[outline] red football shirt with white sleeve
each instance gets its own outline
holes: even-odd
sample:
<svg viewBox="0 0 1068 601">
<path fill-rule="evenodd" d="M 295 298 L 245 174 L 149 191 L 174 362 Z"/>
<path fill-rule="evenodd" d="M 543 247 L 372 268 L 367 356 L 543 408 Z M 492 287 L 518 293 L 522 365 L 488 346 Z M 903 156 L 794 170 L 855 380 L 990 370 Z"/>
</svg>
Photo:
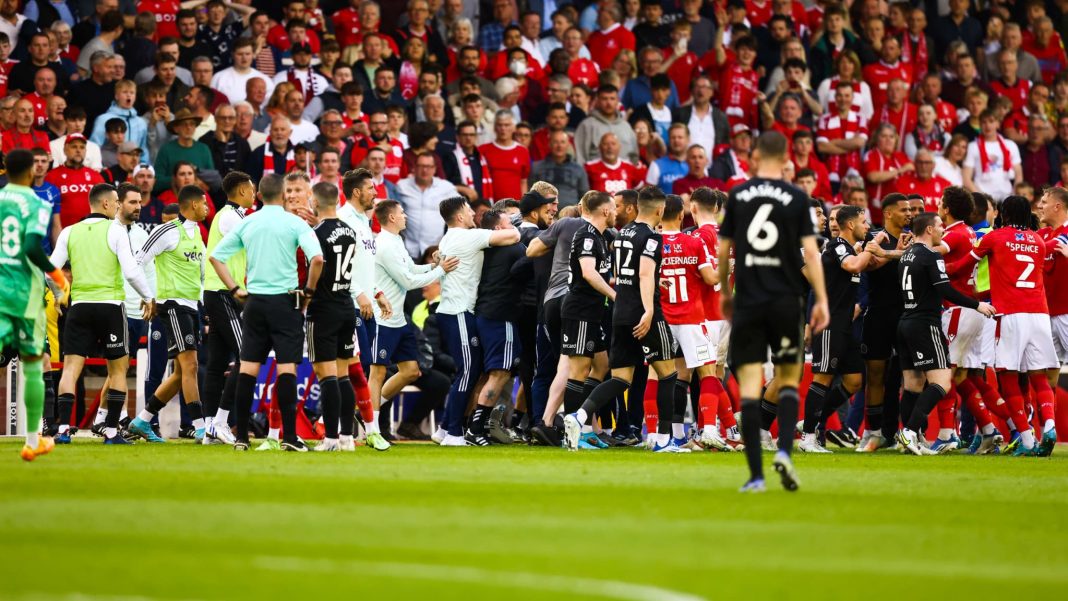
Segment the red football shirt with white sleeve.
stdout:
<svg viewBox="0 0 1068 601">
<path fill-rule="evenodd" d="M 1068 315 L 1068 259 L 1056 251 L 1057 246 L 1055 239 L 1059 236 L 1068 237 L 1068 222 L 1055 229 L 1045 228 L 1039 231 L 1046 244 L 1047 253 L 1046 260 L 1046 271 L 1044 275 L 1048 308 L 1051 316 Z"/>
<path fill-rule="evenodd" d="M 773 4 L 771 0 L 762 3 L 758 3 L 754 0 L 746 0 L 746 18 L 751 28 L 761 27 L 767 24 L 770 20 L 773 14 Z"/>
<path fill-rule="evenodd" d="M 156 26 L 156 32 L 154 38 L 156 41 L 165 37 L 180 37 L 177 25 L 177 13 L 180 8 L 178 0 L 141 0 L 137 6 L 137 13 L 150 12 L 155 16 Z"/>
<path fill-rule="evenodd" d="M 704 319 L 708 321 L 722 321 L 723 317 L 720 307 L 719 289 L 721 285 L 714 286 L 703 286 L 701 290 L 704 313 Z M 713 268 L 718 270 L 718 227 L 714 224 L 709 223 L 701 226 L 690 234 L 700 240 L 708 250 L 710 254 Z"/>
<path fill-rule="evenodd" d="M 888 96 L 888 89 L 890 81 L 894 79 L 901 79 L 907 84 L 911 84 L 912 78 L 912 69 L 900 60 L 892 66 L 880 61 L 863 67 L 863 79 L 870 86 L 873 107 L 877 114 L 886 103 Z"/>
<path fill-rule="evenodd" d="M 578 58 L 570 63 L 567 75 L 571 80 L 574 85 L 584 84 L 594 89 L 598 86 L 599 80 L 599 76 L 601 69 L 598 64 L 589 59 L 583 58 Z"/>
<path fill-rule="evenodd" d="M 624 49 L 635 50 L 636 46 L 635 35 L 620 24 L 616 23 L 606 30 L 595 31 L 589 35 L 586 44 L 592 59 L 603 71 L 609 69 L 617 55 Z"/>
<path fill-rule="evenodd" d="M 479 151 L 489 166 L 491 176 L 493 180 L 493 201 L 505 198 L 520 199 L 523 193 L 520 181 L 528 178 L 531 170 L 531 163 L 528 149 L 514 141 L 510 147 L 503 147 L 494 142 L 490 142 L 479 147 Z"/>
<path fill-rule="evenodd" d="M 584 167 L 587 173 L 590 187 L 593 190 L 615 194 L 627 189 L 634 189 L 642 180 L 640 170 L 632 164 L 623 160 L 619 160 L 613 165 L 608 165 L 599 158 L 586 163 Z"/>
<path fill-rule="evenodd" d="M 1000 314 L 1033 313 L 1049 313 L 1043 276 L 1046 254 L 1046 245 L 1037 232 L 1009 227 L 1003 227 L 985 234 L 971 253 L 976 260 L 989 255 L 991 295 L 992 303 Z"/>
<path fill-rule="evenodd" d="M 335 36 L 340 47 L 345 48 L 359 43 L 360 24 L 359 13 L 357 9 L 350 6 L 338 11 L 331 16 Z"/>
<path fill-rule="evenodd" d="M 99 173 L 94 170 L 84 166 L 78 169 L 72 169 L 64 165 L 53 169 L 46 175 L 45 180 L 60 189 L 60 218 L 62 227 L 67 227 L 78 222 L 90 214 L 89 193 L 93 186 L 105 182 Z"/>
<path fill-rule="evenodd" d="M 732 128 L 737 124 L 742 123 L 754 130 L 759 129 L 757 102 L 757 95 L 760 91 L 759 84 L 759 74 L 751 68 L 744 68 L 736 62 L 724 65 L 720 73 L 719 90 L 719 99 L 720 107 L 728 118 L 729 124 Z"/>
<path fill-rule="evenodd" d="M 949 248 L 949 252 L 944 255 L 944 260 L 947 265 L 957 262 L 972 252 L 977 238 L 973 229 L 962 221 L 958 221 L 946 228 L 941 241 Z M 972 269 L 962 269 L 949 276 L 951 285 L 957 290 L 970 298 L 977 298 L 974 283 Z M 943 305 L 947 308 L 954 305 L 945 300 Z"/>
<path fill-rule="evenodd" d="M 867 120 L 857 112 L 852 110 L 844 117 L 837 113 L 829 113 L 822 116 L 817 123 L 816 143 L 849 139 L 862 136 L 866 139 L 868 135 Z M 840 181 L 851 169 L 860 174 L 862 165 L 861 151 L 857 150 L 846 154 L 838 155 L 827 155 L 826 165 L 831 181 Z"/>
<path fill-rule="evenodd" d="M 662 235 L 663 250 L 660 277 L 667 284 L 659 287 L 661 304 L 666 321 L 671 325 L 700 324 L 706 319 L 702 291 L 706 286 L 699 272 L 704 266 L 713 266 L 713 261 L 709 250 L 699 238 L 676 231 L 671 232 L 665 231 Z"/>
</svg>

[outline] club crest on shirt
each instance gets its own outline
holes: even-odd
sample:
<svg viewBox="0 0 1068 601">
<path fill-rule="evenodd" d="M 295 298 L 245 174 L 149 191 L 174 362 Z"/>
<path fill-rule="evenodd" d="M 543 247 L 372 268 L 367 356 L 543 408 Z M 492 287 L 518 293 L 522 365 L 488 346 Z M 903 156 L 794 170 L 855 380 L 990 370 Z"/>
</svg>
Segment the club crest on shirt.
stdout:
<svg viewBox="0 0 1068 601">
<path fill-rule="evenodd" d="M 592 250 L 593 243 L 593 239 L 588 238 L 583 241 L 583 249 L 584 251 L 588 251 Z"/>
<path fill-rule="evenodd" d="M 647 242 L 646 248 L 647 252 L 654 252 L 657 245 L 657 241 L 653 239 L 649 239 Z"/>
</svg>

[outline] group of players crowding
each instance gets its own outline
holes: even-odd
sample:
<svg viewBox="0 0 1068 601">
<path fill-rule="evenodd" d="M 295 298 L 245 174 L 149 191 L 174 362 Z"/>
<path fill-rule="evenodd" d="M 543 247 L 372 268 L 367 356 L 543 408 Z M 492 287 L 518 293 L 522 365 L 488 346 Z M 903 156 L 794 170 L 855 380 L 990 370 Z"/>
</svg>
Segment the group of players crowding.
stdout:
<svg viewBox="0 0 1068 601">
<path fill-rule="evenodd" d="M 832 237 L 821 250 L 818 235 L 826 222 L 821 206 L 783 178 L 787 141 L 770 131 L 758 138 L 756 175 L 728 194 L 699 188 L 688 203 L 653 186 L 616 195 L 593 191 L 583 195 L 579 217 L 526 221 L 522 215 L 553 206 L 554 199 L 535 190 L 484 215 L 478 228 L 468 201 L 460 196 L 439 203 L 446 230 L 432 262 L 417 266 L 404 248 L 405 212 L 395 200 L 376 200 L 372 174 L 362 168 L 345 174 L 342 206 L 336 185 L 313 185 L 309 211 L 287 212 L 283 207 L 284 176 L 268 174 L 257 185 L 244 173 L 232 172 L 222 182 L 229 202 L 212 224 L 206 248 L 196 229 L 207 213 L 203 191 L 190 185 L 179 192 L 180 219 L 155 229 L 138 251 L 115 216 L 128 196 L 123 186 L 97 185 L 90 191 L 91 216 L 63 231 L 50 259 L 39 249 L 49 215 L 31 189 L 33 155 L 17 149 L 7 156 L 9 183 L 0 193 L 4 241 L 0 268 L 11 292 L 3 305 L 0 335 L 20 351 L 28 430 L 21 456 L 29 461 L 54 449 L 54 440 L 39 434 L 43 402 L 44 284 L 67 306 L 60 402 L 71 402 L 86 356 L 103 355 L 108 364 L 104 444 L 131 444 L 118 430 L 129 358 L 123 302 L 127 283 L 143 298 L 145 319 L 161 316 L 174 368 L 127 430 L 151 442 L 162 442 L 150 422 L 180 389 L 199 441 L 249 449 L 249 421 L 257 375 L 272 349 L 275 353 L 283 451 L 308 451 L 296 434 L 296 366 L 306 349 L 320 383 L 325 436 L 316 451 L 353 451 L 357 405 L 365 423 L 367 445 L 382 451 L 391 447 L 378 429 L 378 407 L 419 377 L 417 336 L 400 308 L 408 291 L 441 281 L 441 298 L 436 314 L 444 345 L 458 363 L 441 426 L 431 439 L 443 446 L 488 446 L 487 418 L 512 379 L 519 351 L 515 310 L 527 263 L 554 254 L 549 283 L 567 281 L 562 293 L 546 293 L 540 318 L 555 353 L 538 361 L 562 366 L 563 394 L 553 394 L 531 430 L 537 440 L 575 450 L 638 443 L 632 432 L 607 433 L 602 410 L 629 390 L 637 369 L 647 365 L 655 406 L 645 444 L 655 452 L 681 453 L 696 448 L 745 451 L 751 474 L 742 491 L 764 491 L 761 451 L 775 451 L 773 464 L 788 491 L 800 485 L 790 457 L 799 425 L 802 451 L 823 453 L 825 436 L 841 443 L 849 434 L 825 431 L 828 420 L 858 389 L 867 370 L 866 429 L 857 451 L 895 448 L 920 456 L 956 450 L 956 392 L 979 429 L 970 452 L 997 452 L 1005 437 L 995 429 L 992 413 L 1012 427 L 1013 456 L 1049 455 L 1056 442 L 1051 381 L 1068 349 L 1068 315 L 1050 316 L 1063 274 L 1068 256 L 1068 190 L 1051 188 L 1038 205 L 1046 229 L 1036 232 L 1028 200 L 1009 196 L 1000 207 L 1000 227 L 977 235 L 966 223 L 976 209 L 972 194 L 957 186 L 946 189 L 937 215 L 897 193 L 883 198 L 885 229 L 873 235 L 861 209 L 843 205 L 830 211 Z M 210 363 L 237 361 L 222 389 L 205 392 L 220 399 L 209 413 L 201 404 L 196 372 L 200 302 L 210 323 Z M 739 385 L 741 412 L 737 422 L 721 379 L 727 359 Z M 932 444 L 923 435 L 929 414 L 937 405 L 953 412 Z M 860 274 L 868 272 L 869 303 L 859 337 L 854 331 Z M 810 343 L 813 375 L 800 424 L 798 387 Z M 683 421 L 692 386 L 700 390 L 696 426 L 688 439 Z M 1023 384 L 1043 423 L 1041 437 L 1030 428 Z M 636 201 L 636 218 L 622 226 L 615 213 Z M 998 387 L 981 376 L 989 365 L 998 370 Z M 694 231 L 681 232 L 687 213 L 697 222 Z M 780 424 L 777 445 L 769 433 L 776 418 Z M 306 268 L 306 282 L 298 284 L 298 267 Z M 246 215 L 258 196 L 263 206 Z M 372 234 L 372 213 L 382 231 Z M 70 285 L 61 269 L 70 264 Z"/>
</svg>

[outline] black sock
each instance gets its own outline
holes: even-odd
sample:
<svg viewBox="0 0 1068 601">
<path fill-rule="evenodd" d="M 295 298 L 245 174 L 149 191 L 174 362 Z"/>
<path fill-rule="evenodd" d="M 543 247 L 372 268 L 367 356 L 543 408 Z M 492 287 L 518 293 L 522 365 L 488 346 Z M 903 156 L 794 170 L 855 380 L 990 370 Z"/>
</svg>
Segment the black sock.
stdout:
<svg viewBox="0 0 1068 601">
<path fill-rule="evenodd" d="M 488 422 L 494 408 L 493 405 L 489 407 L 485 407 L 480 420 L 481 428 L 483 432 L 488 432 Z"/>
<path fill-rule="evenodd" d="M 159 412 L 164 408 L 166 404 L 162 401 L 153 393 L 148 400 L 145 407 L 147 411 L 157 416 Z"/>
<path fill-rule="evenodd" d="M 489 407 L 484 407 L 477 404 L 470 417 L 468 428 L 471 433 L 475 435 L 484 435 L 485 431 L 484 428 L 483 415 L 489 413 L 490 409 Z"/>
<path fill-rule="evenodd" d="M 866 429 L 873 432 L 881 432 L 883 424 L 883 405 L 869 405 L 865 407 Z"/>
<path fill-rule="evenodd" d="M 946 390 L 936 384 L 928 383 L 917 399 L 916 404 L 908 421 L 908 428 L 918 433 L 924 431 L 927 419 L 929 413 L 946 394 Z"/>
<path fill-rule="evenodd" d="M 672 423 L 684 423 L 686 407 L 689 395 L 689 390 L 690 382 L 676 379 Z"/>
<path fill-rule="evenodd" d="M 657 430 L 658 434 L 671 434 L 672 430 L 672 424 L 671 419 L 674 413 L 675 397 L 675 384 L 677 380 L 677 372 L 672 372 L 671 374 L 659 380 L 657 392 L 657 408 L 659 417 Z"/>
<path fill-rule="evenodd" d="M 191 420 L 203 419 L 204 415 L 204 410 L 202 402 L 198 400 L 199 401 L 186 402 L 185 407 Z"/>
<path fill-rule="evenodd" d="M 842 405 L 846 403 L 851 395 L 845 388 L 840 381 L 827 393 L 823 406 L 820 413 L 819 421 L 820 427 L 824 429 L 828 420 Z"/>
<path fill-rule="evenodd" d="M 210 417 L 214 417 L 218 409 L 222 393 L 227 379 L 224 371 L 209 366 L 205 374 L 203 389 L 204 391 L 201 400 L 203 406 L 204 414 Z"/>
<path fill-rule="evenodd" d="M 602 381 L 595 378 L 587 377 L 583 382 L 583 397 L 584 399 L 588 398 L 595 388 L 600 385 Z"/>
<path fill-rule="evenodd" d="M 333 376 L 329 376 L 320 380 L 320 387 L 322 402 L 322 413 L 325 429 L 325 437 L 334 439 L 338 438 L 339 422 L 339 415 L 341 402 L 339 384 L 337 377 Z"/>
<path fill-rule="evenodd" d="M 127 396 L 126 392 L 120 391 L 113 389 L 108 389 L 106 396 L 106 404 L 108 412 L 105 422 L 105 427 L 110 428 L 117 428 L 120 420 L 120 414 L 127 400 Z"/>
<path fill-rule="evenodd" d="M 585 410 L 587 414 L 587 419 L 586 424 L 592 424 L 592 417 L 598 413 L 603 407 L 614 401 L 617 396 L 624 393 L 629 386 L 629 383 L 619 378 L 613 377 L 598 385 L 585 400 L 582 404 L 581 408 Z"/>
<path fill-rule="evenodd" d="M 783 429 L 782 424 L 796 424 L 799 407 L 799 394 L 797 388 L 783 386 L 779 392 L 778 406 L 780 418 L 780 424 L 778 440 L 778 446 L 779 450 L 791 453 L 795 436 L 795 428 L 787 427 Z"/>
<path fill-rule="evenodd" d="M 73 394 L 66 393 L 58 395 L 57 400 L 58 413 L 57 416 L 57 425 L 70 425 L 73 408 L 75 399 Z"/>
<path fill-rule="evenodd" d="M 354 428 L 354 419 L 356 404 L 356 397 L 349 378 L 345 376 L 337 378 L 337 383 L 339 390 L 340 405 L 339 406 L 339 431 L 341 435 L 352 435 Z"/>
<path fill-rule="evenodd" d="M 578 380 L 567 379 L 563 402 L 564 406 L 564 412 L 568 414 L 576 412 L 582 405 L 586 398 L 583 393 L 583 383 Z"/>
<path fill-rule="evenodd" d="M 293 443 L 297 442 L 296 425 L 296 374 L 278 374 L 276 381 L 277 398 L 282 418 L 282 425 L 283 439 L 287 442 Z"/>
<path fill-rule="evenodd" d="M 900 407 L 901 423 L 902 427 L 907 427 L 918 400 L 920 393 L 907 390 L 904 390 L 901 397 Z"/>
<path fill-rule="evenodd" d="M 237 431 L 236 440 L 247 443 L 249 440 L 249 422 L 254 392 L 257 380 L 255 375 L 239 374 L 235 386 L 235 405 L 234 414 Z"/>
<path fill-rule="evenodd" d="M 616 406 L 620 400 L 618 395 L 607 403 L 597 412 L 596 417 L 599 421 L 602 428 L 608 430 L 612 429 Z"/>
<path fill-rule="evenodd" d="M 55 424 L 56 408 L 55 374 L 58 373 L 49 369 L 47 363 L 45 368 L 49 370 L 44 373 L 45 391 L 43 411 L 44 425 L 50 426 Z"/>
<path fill-rule="evenodd" d="M 219 404 L 219 408 L 233 412 L 235 405 L 236 386 L 239 372 L 235 364 L 226 378 L 222 393 L 221 399 Z"/>
<path fill-rule="evenodd" d="M 762 399 L 759 403 L 761 429 L 768 431 L 770 430 L 778 414 L 778 407 L 776 403 Z M 796 422 L 796 411 L 795 413 L 795 424 Z"/>
<path fill-rule="evenodd" d="M 742 422 L 741 428 L 746 457 L 750 472 L 750 479 L 762 479 L 763 475 L 760 439 L 760 405 L 757 399 L 743 399 L 741 403 Z"/>
<path fill-rule="evenodd" d="M 812 381 L 805 400 L 806 403 L 804 415 L 803 432 L 806 434 L 814 433 L 819 422 L 821 413 L 828 391 L 827 387 Z M 780 421 L 780 428 L 784 426 Z M 789 423 L 785 426 L 789 427 Z"/>
</svg>

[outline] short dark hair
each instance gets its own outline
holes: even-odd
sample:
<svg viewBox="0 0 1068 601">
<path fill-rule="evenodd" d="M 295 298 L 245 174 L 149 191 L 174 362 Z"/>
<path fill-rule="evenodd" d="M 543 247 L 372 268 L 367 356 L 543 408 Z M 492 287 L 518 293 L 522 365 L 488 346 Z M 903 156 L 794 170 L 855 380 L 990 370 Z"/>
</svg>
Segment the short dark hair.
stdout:
<svg viewBox="0 0 1068 601">
<path fill-rule="evenodd" d="M 205 193 L 199 186 L 193 185 L 186 185 L 179 190 L 178 197 L 180 207 L 187 207 L 196 200 L 205 197 Z"/>
<path fill-rule="evenodd" d="M 259 191 L 262 198 L 265 203 L 276 204 L 282 200 L 284 189 L 284 180 L 283 176 L 275 173 L 265 174 L 261 179 L 259 185 Z"/>
<path fill-rule="evenodd" d="M 611 93 L 618 94 L 619 91 L 617 87 L 610 84 L 602 84 L 596 89 L 596 94 L 599 95 L 605 93 Z"/>
<path fill-rule="evenodd" d="M 934 226 L 935 222 L 938 217 L 937 213 L 931 212 L 924 212 L 917 215 L 912 218 L 911 227 L 914 234 L 918 236 L 922 236 L 928 228 Z"/>
<path fill-rule="evenodd" d="M 649 210 L 653 208 L 657 205 L 664 202 L 666 198 L 665 194 L 659 187 L 652 185 L 645 185 L 638 193 L 638 203 L 639 209 Z"/>
<path fill-rule="evenodd" d="M 969 224 L 979 223 L 985 220 L 986 214 L 990 206 L 994 204 L 993 198 L 988 194 L 981 192 L 973 192 L 972 196 L 974 204 L 974 210 Z M 1053 188 L 1049 188 L 1045 192 L 1052 192 Z"/>
<path fill-rule="evenodd" d="M 692 191 L 690 196 L 691 201 L 695 202 L 703 209 L 714 211 L 718 210 L 722 207 L 726 200 L 726 194 L 719 190 L 715 190 L 706 186 L 701 186 Z"/>
<path fill-rule="evenodd" d="M 586 192 L 580 201 L 585 211 L 591 213 L 606 204 L 612 202 L 612 198 L 608 193 L 591 190 Z"/>
<path fill-rule="evenodd" d="M 961 186 L 950 186 L 943 191 L 942 198 L 942 202 L 950 216 L 957 220 L 966 221 L 970 218 L 974 210 L 974 203 L 971 193 Z"/>
<path fill-rule="evenodd" d="M 318 182 L 312 188 L 312 193 L 317 206 L 331 206 L 336 207 L 339 203 L 338 187 L 330 182 Z"/>
<path fill-rule="evenodd" d="M 346 172 L 342 179 L 342 190 L 346 198 L 351 198 L 354 190 L 363 185 L 365 181 L 373 179 L 373 174 L 367 168 L 359 168 Z"/>
<path fill-rule="evenodd" d="M 399 201 L 386 199 L 377 203 L 374 209 L 374 215 L 380 224 L 385 224 L 388 220 L 389 217 L 400 205 Z"/>
<path fill-rule="evenodd" d="M 28 171 L 32 170 L 34 159 L 33 155 L 29 150 L 18 148 L 11 151 L 5 158 L 5 164 L 9 175 L 19 176 L 24 174 Z"/>
<path fill-rule="evenodd" d="M 360 96 L 364 95 L 364 87 L 360 82 L 353 80 L 342 85 L 341 90 L 340 89 L 341 95 Z"/>
<path fill-rule="evenodd" d="M 162 212 L 163 215 L 179 215 L 180 212 L 178 203 L 170 203 L 165 206 Z"/>
<path fill-rule="evenodd" d="M 480 229 L 492 229 L 496 227 L 502 218 L 505 218 L 505 213 L 503 209 L 497 208 L 492 208 L 482 215 L 480 225 Z"/>
<path fill-rule="evenodd" d="M 862 217 L 864 213 L 864 209 L 860 207 L 852 205 L 843 205 L 836 214 L 836 221 L 840 227 L 844 227 L 849 222 L 859 217 Z"/>
<path fill-rule="evenodd" d="M 139 188 L 135 184 L 128 182 L 124 182 L 118 185 L 117 190 L 119 201 L 123 201 L 128 193 L 134 193 L 140 198 L 141 193 Z"/>
<path fill-rule="evenodd" d="M 252 184 L 251 176 L 244 172 L 235 170 L 228 173 L 222 180 L 222 188 L 227 197 L 232 196 L 238 187 L 246 183 Z"/>
<path fill-rule="evenodd" d="M 116 31 L 123 27 L 124 23 L 124 18 L 121 12 L 117 10 L 109 10 L 100 18 L 100 28 L 101 32 L 111 32 Z"/>
<path fill-rule="evenodd" d="M 662 217 L 663 220 L 675 221 L 679 218 L 683 211 L 683 202 L 681 196 L 674 194 L 667 194 L 665 200 L 664 211 Z"/>
<path fill-rule="evenodd" d="M 1010 195 L 1003 200 L 1000 212 L 1000 218 L 1003 226 L 1021 229 L 1031 229 L 1032 221 L 1032 215 L 1030 207 L 1030 203 L 1025 197 L 1016 195 Z"/>
<path fill-rule="evenodd" d="M 757 148 L 762 158 L 777 159 L 784 159 L 787 151 L 787 142 L 785 136 L 781 133 L 775 130 L 771 130 L 763 133 L 757 138 Z"/>
<path fill-rule="evenodd" d="M 105 183 L 101 183 L 93 186 L 90 191 L 89 196 L 89 201 L 90 205 L 95 207 L 100 205 L 104 196 L 111 192 L 117 192 L 116 187 L 110 184 Z"/>
<path fill-rule="evenodd" d="M 108 119 L 105 123 L 105 132 L 108 133 L 127 132 L 127 124 L 123 119 L 115 117 Z"/>
<path fill-rule="evenodd" d="M 663 73 L 659 73 L 650 78 L 650 89 L 655 90 L 661 90 L 666 89 L 670 90 L 672 83 L 669 77 Z"/>
<path fill-rule="evenodd" d="M 908 197 L 901 193 L 898 193 L 890 193 L 883 197 L 882 202 L 882 206 L 885 208 L 901 202 L 908 202 Z"/>
<path fill-rule="evenodd" d="M 460 196 L 455 196 L 442 200 L 439 204 L 439 211 L 443 220 L 447 223 L 461 210 L 468 205 L 468 201 L 466 197 Z"/>
<path fill-rule="evenodd" d="M 809 177 L 817 180 L 817 176 L 814 170 L 809 168 L 801 168 L 796 173 L 795 180 L 798 180 L 803 177 Z"/>
</svg>

